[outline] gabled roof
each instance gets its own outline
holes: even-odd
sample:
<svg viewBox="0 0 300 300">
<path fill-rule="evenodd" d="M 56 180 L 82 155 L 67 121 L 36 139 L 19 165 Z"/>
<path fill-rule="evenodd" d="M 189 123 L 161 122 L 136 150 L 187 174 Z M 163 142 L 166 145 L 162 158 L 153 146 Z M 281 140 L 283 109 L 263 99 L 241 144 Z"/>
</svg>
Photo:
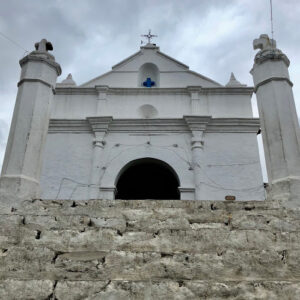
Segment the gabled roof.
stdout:
<svg viewBox="0 0 300 300">
<path fill-rule="evenodd" d="M 136 57 L 142 54 L 142 51 L 141 50 L 137 52 L 126 58 L 113 66 L 112 65 L 112 70 L 117 69 L 117 68 L 122 66 L 128 62 L 129 62 L 135 58 Z"/>
<path fill-rule="evenodd" d="M 113 66 L 112 65 L 112 70 L 116 70 L 120 67 L 124 65 L 132 60 L 136 57 L 140 55 L 142 55 L 142 50 L 141 50 L 126 58 L 120 62 Z M 172 62 L 175 63 L 180 66 L 188 70 L 189 68 L 190 67 L 177 60 L 158 50 L 156 52 L 157 54 L 162 56 L 162 57 L 166 58 Z"/>
<path fill-rule="evenodd" d="M 193 71 L 189 70 L 188 66 L 160 51 L 158 47 L 154 44 L 148 44 L 142 48 L 137 52 L 126 58 L 112 67 L 112 70 L 93 79 L 79 86 L 82 87 L 92 87 L 98 85 L 106 85 L 114 87 L 129 87 L 127 88 L 137 87 L 137 74 L 141 66 L 146 63 L 153 63 L 158 67 L 160 74 L 164 76 L 164 84 L 163 81 L 160 87 L 181 87 L 193 85 L 197 85 L 205 87 L 221 87 L 222 85 L 213 80 Z"/>
</svg>

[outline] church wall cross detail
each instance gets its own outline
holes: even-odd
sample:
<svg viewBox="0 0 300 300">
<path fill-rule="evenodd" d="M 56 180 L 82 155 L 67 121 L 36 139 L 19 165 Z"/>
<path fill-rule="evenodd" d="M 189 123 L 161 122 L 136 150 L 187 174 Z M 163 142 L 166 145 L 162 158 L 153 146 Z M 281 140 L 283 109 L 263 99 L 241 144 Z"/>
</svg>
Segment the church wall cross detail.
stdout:
<svg viewBox="0 0 300 300">
<path fill-rule="evenodd" d="M 155 82 L 150 79 L 152 78 L 147 78 L 147 80 L 143 82 L 143 86 L 150 88 L 155 85 Z"/>
</svg>

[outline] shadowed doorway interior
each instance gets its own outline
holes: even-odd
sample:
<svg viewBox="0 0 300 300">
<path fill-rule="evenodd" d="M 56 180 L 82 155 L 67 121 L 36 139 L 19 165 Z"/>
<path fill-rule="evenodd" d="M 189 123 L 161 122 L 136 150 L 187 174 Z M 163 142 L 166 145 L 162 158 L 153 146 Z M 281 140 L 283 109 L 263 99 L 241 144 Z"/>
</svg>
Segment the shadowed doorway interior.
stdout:
<svg viewBox="0 0 300 300">
<path fill-rule="evenodd" d="M 169 199 L 180 199 L 178 187 L 179 187 L 179 180 L 174 170 L 167 164 L 160 160 L 149 158 L 145 158 L 132 161 L 124 167 L 117 181 L 117 192 L 115 198 L 118 199 L 160 199 L 164 200 Z"/>
</svg>

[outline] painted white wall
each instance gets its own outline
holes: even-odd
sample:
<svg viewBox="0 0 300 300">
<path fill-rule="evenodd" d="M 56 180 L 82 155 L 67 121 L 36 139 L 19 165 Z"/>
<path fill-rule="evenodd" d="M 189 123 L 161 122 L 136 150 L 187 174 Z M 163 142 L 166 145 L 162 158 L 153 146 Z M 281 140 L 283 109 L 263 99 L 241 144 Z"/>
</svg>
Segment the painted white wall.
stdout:
<svg viewBox="0 0 300 300">
<path fill-rule="evenodd" d="M 87 186 L 89 182 L 90 171 L 92 159 L 92 134 L 61 134 L 48 134 L 46 146 L 45 157 L 41 179 L 41 183 L 42 199 L 88 199 L 88 190 Z"/>
<path fill-rule="evenodd" d="M 137 87 L 142 87 L 138 79 L 146 77 L 144 76 L 140 76 L 143 71 L 141 68 L 144 64 L 149 63 L 154 64 L 158 69 L 160 73 L 160 82 L 159 87 L 165 88 L 170 87 L 185 87 L 189 85 L 196 85 L 206 87 L 220 87 L 220 84 L 200 74 L 189 70 L 189 67 L 160 52 L 158 47 L 149 47 L 141 47 L 140 51 L 116 65 L 112 67 L 112 71 L 106 73 L 88 82 L 81 85 L 81 87 L 93 87 L 96 85 L 107 85 L 113 87 L 128 87 L 132 88 Z"/>
<path fill-rule="evenodd" d="M 92 116 L 96 114 L 97 108 L 97 99 L 96 95 L 92 95 L 70 94 L 56 94 L 52 106 L 51 119 L 82 119 L 88 116 Z"/>
<path fill-rule="evenodd" d="M 200 200 L 224 200 L 226 195 L 234 195 L 239 200 L 264 200 L 264 192 L 256 137 L 257 123 L 247 127 L 244 132 L 240 128 L 241 124 L 234 118 L 252 118 L 251 95 L 253 89 L 242 86 L 225 87 L 197 73 L 190 71 L 187 66 L 160 52 L 157 46 L 149 44 L 137 53 L 114 66 L 111 71 L 78 87 L 61 85 L 57 88 L 52 110 L 51 119 L 61 119 L 54 122 L 48 134 L 42 180 L 43 198 L 52 199 L 89 199 L 90 195 L 94 197 L 113 199 L 113 190 L 121 170 L 130 161 L 146 157 L 156 158 L 169 164 L 177 174 L 185 194 L 181 193 L 181 199 L 195 199 L 194 191 L 195 186 L 200 186 Z M 187 115 L 211 116 L 213 118 L 230 118 L 228 122 L 220 120 L 212 124 L 204 134 L 204 144 L 198 164 L 200 167 L 196 182 L 192 162 L 191 143 L 193 124 L 187 125 L 184 120 Z M 148 69 L 151 74 L 159 80 L 160 88 L 140 88 L 138 78 L 145 77 Z M 94 148 L 93 142 L 95 137 L 87 120 L 91 121 L 95 131 L 98 148 Z M 89 184 L 96 181 L 99 193 L 94 189 L 89 192 Z M 146 118 L 156 118 L 145 123 L 138 121 Z M 92 120 L 88 117 L 99 117 L 98 121 Z M 167 119 L 173 119 L 168 123 L 163 123 Z M 202 118 L 196 117 L 196 123 Z M 141 66 L 151 66 L 147 69 Z M 80 121 L 66 121 L 76 119 Z"/>
<path fill-rule="evenodd" d="M 249 118 L 253 117 L 252 107 L 251 102 L 251 95 L 215 95 L 211 94 L 213 95 L 208 95 L 203 98 L 207 98 L 208 108 L 208 114 L 216 118 L 227 118 L 236 117 L 245 118 Z"/>
<path fill-rule="evenodd" d="M 261 169 L 255 133 L 210 133 L 205 135 L 204 156 L 202 164 L 200 163 L 203 180 L 200 184 L 201 198 L 209 200 L 224 200 L 224 195 L 235 195 L 237 200 L 263 200 L 265 196 L 264 191 Z"/>
<path fill-rule="evenodd" d="M 238 200 L 264 200 L 263 184 L 256 140 L 256 135 L 252 133 L 207 133 L 204 138 L 203 161 L 199 162 L 201 168 L 202 180 L 196 184 L 201 186 L 201 200 L 224 200 L 226 195 L 235 195 Z M 100 178 L 99 188 L 113 187 L 122 168 L 132 160 L 147 157 L 159 159 L 171 165 L 180 179 L 181 187 L 188 188 L 195 188 L 191 159 L 190 140 L 192 136 L 188 133 L 177 133 L 149 135 L 134 133 L 108 133 L 104 139 L 106 143 L 102 153 L 101 163 L 99 167 Z M 92 134 L 80 134 L 68 133 L 62 134 L 52 133 L 48 135 L 46 155 L 41 182 L 43 199 L 88 199 L 88 187 L 92 163 L 93 139 Z M 107 198 L 108 194 L 99 192 L 99 197 Z"/>
<path fill-rule="evenodd" d="M 112 116 L 115 118 L 140 118 L 140 107 L 144 105 L 149 105 L 154 106 L 158 113 L 156 118 L 181 118 L 192 113 L 191 102 L 191 96 L 187 93 L 153 93 L 145 91 L 140 93 L 135 90 L 130 92 L 114 94 L 108 94 L 106 100 L 101 105 L 101 107 L 97 113 L 97 106 L 99 102 L 97 95 L 71 94 L 56 94 L 53 102 L 51 119 L 84 119 L 90 116 Z M 215 118 L 229 118 L 236 117 L 249 118 L 253 117 L 251 103 L 251 95 L 219 94 L 211 94 L 207 95 L 199 95 L 199 110 L 197 114 L 202 115 L 209 115 Z"/>
</svg>

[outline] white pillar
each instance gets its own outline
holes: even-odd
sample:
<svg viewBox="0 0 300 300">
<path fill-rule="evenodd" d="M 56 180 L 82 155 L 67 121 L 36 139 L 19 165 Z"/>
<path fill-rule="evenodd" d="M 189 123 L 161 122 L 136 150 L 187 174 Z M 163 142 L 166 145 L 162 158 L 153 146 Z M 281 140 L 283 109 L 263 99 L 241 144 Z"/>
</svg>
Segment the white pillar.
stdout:
<svg viewBox="0 0 300 300">
<path fill-rule="evenodd" d="M 87 119 L 91 126 L 95 136 L 93 143 L 94 150 L 93 151 L 93 156 L 90 176 L 90 180 L 89 185 L 90 185 L 89 192 L 89 199 L 99 199 L 100 186 L 101 182 L 101 177 L 105 171 L 101 168 L 102 160 L 103 162 L 102 153 L 104 148 L 106 143 L 105 143 L 104 139 L 110 123 L 112 121 L 112 117 L 92 117 Z"/>
<path fill-rule="evenodd" d="M 203 131 L 193 131 L 192 134 L 193 135 L 191 141 L 192 161 L 192 165 L 194 174 L 195 190 L 195 200 L 200 200 L 201 198 L 200 194 L 201 190 L 201 181 L 202 183 L 201 174 L 201 164 L 203 164 L 203 159 L 202 157 L 204 140 L 203 142 Z"/>
<path fill-rule="evenodd" d="M 203 148 L 204 144 L 203 135 L 206 129 L 207 124 L 210 122 L 211 118 L 210 116 L 184 116 L 184 118 L 191 131 L 192 135 L 191 142 L 192 162 L 192 166 L 194 174 L 195 194 L 195 200 L 204 200 L 201 197 L 201 183 L 203 180 L 203 172 L 201 172 L 201 165 L 204 165 Z"/>
<path fill-rule="evenodd" d="M 209 114 L 208 111 L 208 106 L 207 95 L 202 94 L 201 91 L 202 90 L 201 87 L 193 86 L 191 86 L 187 87 L 191 100 L 191 115 L 199 115 L 206 116 Z"/>
<path fill-rule="evenodd" d="M 97 108 L 97 116 L 104 115 L 106 115 L 107 107 L 107 95 L 109 88 L 108 86 L 97 86 L 95 87 L 98 93 L 97 101 L 98 99 Z"/>
<path fill-rule="evenodd" d="M 39 188 L 40 174 L 43 161 L 43 152 L 48 130 L 50 109 L 57 77 L 61 74 L 61 69 L 59 64 L 55 62 L 55 58 L 47 50 L 53 50 L 52 44 L 44 39 L 39 43 L 34 44 L 37 49 L 19 61 L 22 69 L 20 80 L 18 84 L 18 91 L 5 155 L 0 180 L 0 190 L 6 194 L 15 196 L 20 199 L 31 199 L 39 197 Z"/>
<path fill-rule="evenodd" d="M 270 186 L 270 195 L 273 199 L 286 200 L 290 200 L 290 205 L 300 204 L 300 138 L 299 125 L 293 96 L 292 85 L 288 73 L 289 61 L 286 55 L 276 48 L 276 44 L 274 40 L 270 40 L 267 35 L 261 35 L 259 39 L 254 40 L 253 45 L 255 49 L 262 49 L 255 55 L 254 65 L 251 71 L 253 77 L 257 99 L 262 131 L 263 142 L 265 151 L 266 163 Z"/>
</svg>

